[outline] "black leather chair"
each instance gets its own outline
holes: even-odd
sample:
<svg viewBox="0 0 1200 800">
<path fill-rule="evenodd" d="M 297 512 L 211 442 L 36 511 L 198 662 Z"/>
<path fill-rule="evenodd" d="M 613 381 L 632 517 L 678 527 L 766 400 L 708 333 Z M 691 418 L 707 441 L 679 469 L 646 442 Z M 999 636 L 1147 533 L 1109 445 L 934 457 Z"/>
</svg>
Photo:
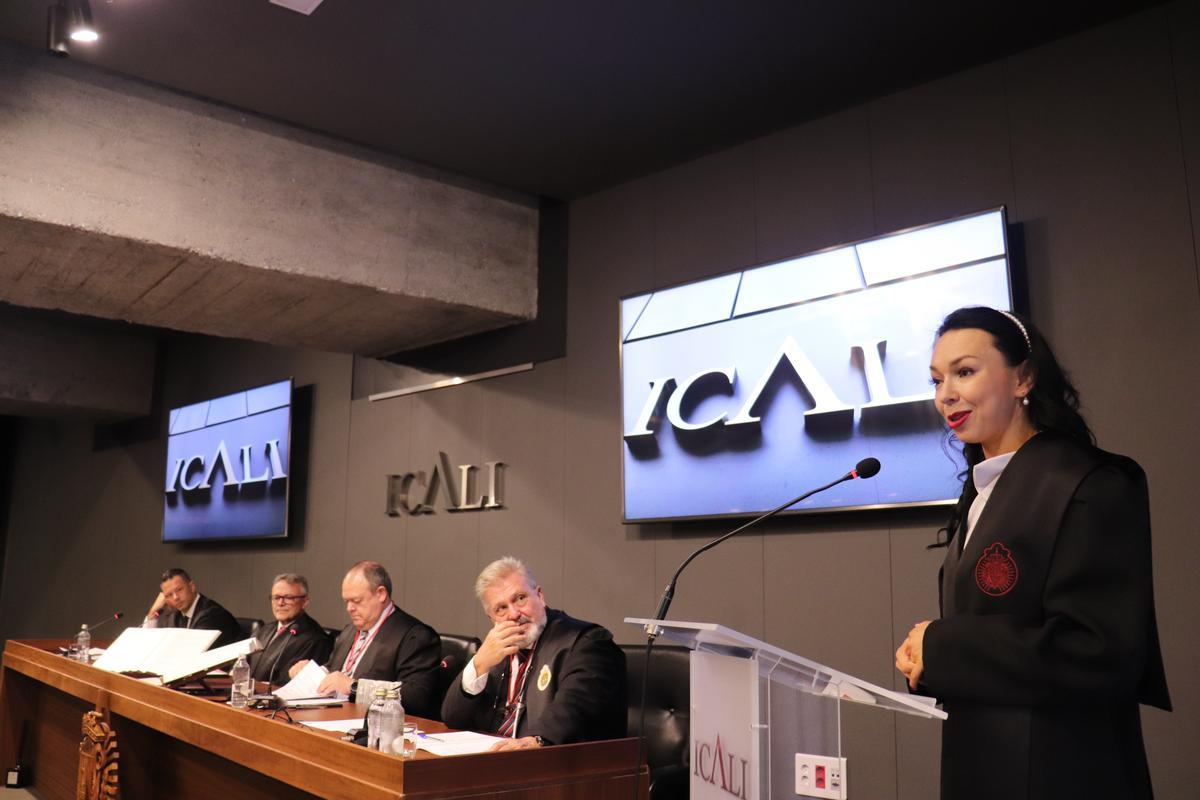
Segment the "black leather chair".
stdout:
<svg viewBox="0 0 1200 800">
<path fill-rule="evenodd" d="M 326 633 L 332 640 L 336 640 L 342 631 L 342 628 L 338 628 L 323 626 L 323 629 Z"/>
<path fill-rule="evenodd" d="M 646 759 L 650 772 L 650 800 L 683 800 L 688 797 L 689 785 L 690 683 L 690 649 L 680 646 L 656 645 L 652 651 L 646 695 L 645 723 L 646 729 Z M 640 707 L 645 664 L 645 645 L 620 645 L 626 656 L 628 681 L 628 732 L 631 737 L 639 735 Z"/>
<path fill-rule="evenodd" d="M 234 617 L 238 624 L 240 631 L 241 639 L 251 638 L 255 635 L 264 623 L 261 619 L 241 617 Z"/>
<path fill-rule="evenodd" d="M 453 682 L 459 675 L 469 659 L 477 652 L 481 644 L 481 640 L 476 637 L 472 637 L 454 634 L 441 633 L 441 659 L 438 680 L 438 697 L 443 698 Z"/>
</svg>

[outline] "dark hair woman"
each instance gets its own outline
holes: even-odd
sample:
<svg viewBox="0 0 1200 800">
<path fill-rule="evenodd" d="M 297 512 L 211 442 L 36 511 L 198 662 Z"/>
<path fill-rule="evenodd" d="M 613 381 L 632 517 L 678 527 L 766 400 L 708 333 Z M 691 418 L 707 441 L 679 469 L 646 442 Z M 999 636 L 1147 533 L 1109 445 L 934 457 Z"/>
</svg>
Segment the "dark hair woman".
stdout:
<svg viewBox="0 0 1200 800">
<path fill-rule="evenodd" d="M 937 410 L 963 445 L 967 466 L 963 490 L 946 530 L 949 545 L 941 574 L 941 619 L 917 624 L 897 651 L 896 664 L 914 691 L 940 698 L 949 716 L 942 731 L 942 800 L 1038 800 L 1063 797 L 1150 798 L 1152 794 L 1140 725 L 1139 702 L 1170 709 L 1155 620 L 1152 586 L 1148 497 L 1144 473 L 1133 460 L 1096 449 L 1091 431 L 1080 414 L 1078 394 L 1035 326 L 1007 312 L 979 307 L 953 311 L 938 330 L 931 365 Z"/>
</svg>

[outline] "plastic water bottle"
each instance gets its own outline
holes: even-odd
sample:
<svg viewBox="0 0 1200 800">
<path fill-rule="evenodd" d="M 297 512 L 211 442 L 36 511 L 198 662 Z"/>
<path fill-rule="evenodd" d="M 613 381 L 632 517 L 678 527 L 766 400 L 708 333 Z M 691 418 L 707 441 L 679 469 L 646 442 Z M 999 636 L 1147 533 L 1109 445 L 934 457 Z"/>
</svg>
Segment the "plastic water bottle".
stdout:
<svg viewBox="0 0 1200 800">
<path fill-rule="evenodd" d="M 75 639 L 76 659 L 85 664 L 90 663 L 91 635 L 87 624 L 83 624 Z"/>
<path fill-rule="evenodd" d="M 392 747 L 395 740 L 401 735 L 404 721 L 404 710 L 399 698 L 399 688 L 392 688 L 387 690 L 386 696 L 380 712 L 380 731 L 379 750 L 388 753 L 394 753 Z"/>
<path fill-rule="evenodd" d="M 381 685 L 376 688 L 374 697 L 367 713 L 368 749 L 379 751 L 383 724 L 382 713 L 387 694 L 386 687 Z"/>
<path fill-rule="evenodd" d="M 245 655 L 240 655 L 230 673 L 232 680 L 230 704 L 234 708 L 245 708 L 248 704 L 253 691 L 253 686 L 250 667 Z"/>
</svg>

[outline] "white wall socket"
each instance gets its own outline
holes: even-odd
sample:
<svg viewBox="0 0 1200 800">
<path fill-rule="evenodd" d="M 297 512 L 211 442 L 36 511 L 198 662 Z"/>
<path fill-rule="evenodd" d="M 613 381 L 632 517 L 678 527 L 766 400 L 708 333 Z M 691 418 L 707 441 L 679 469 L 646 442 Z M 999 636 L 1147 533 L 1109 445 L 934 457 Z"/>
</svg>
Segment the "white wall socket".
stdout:
<svg viewBox="0 0 1200 800">
<path fill-rule="evenodd" d="M 834 757 L 805 754 L 795 754 L 795 789 L 798 796 L 816 798 L 831 798 L 835 800 L 847 800 L 847 784 L 846 759 Z"/>
</svg>

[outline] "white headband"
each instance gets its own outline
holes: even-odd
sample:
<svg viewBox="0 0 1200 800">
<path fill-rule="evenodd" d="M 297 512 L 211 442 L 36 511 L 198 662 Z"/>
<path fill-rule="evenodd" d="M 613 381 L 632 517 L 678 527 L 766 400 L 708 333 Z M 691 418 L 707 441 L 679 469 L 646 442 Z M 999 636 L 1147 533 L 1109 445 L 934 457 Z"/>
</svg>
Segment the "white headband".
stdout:
<svg viewBox="0 0 1200 800">
<path fill-rule="evenodd" d="M 1015 316 L 1009 312 L 1001 310 L 997 311 L 1010 320 L 1020 331 L 1023 337 L 1027 347 L 1027 352 L 1031 354 L 1032 350 L 1031 340 L 1026 328 L 1022 322 Z"/>
</svg>

